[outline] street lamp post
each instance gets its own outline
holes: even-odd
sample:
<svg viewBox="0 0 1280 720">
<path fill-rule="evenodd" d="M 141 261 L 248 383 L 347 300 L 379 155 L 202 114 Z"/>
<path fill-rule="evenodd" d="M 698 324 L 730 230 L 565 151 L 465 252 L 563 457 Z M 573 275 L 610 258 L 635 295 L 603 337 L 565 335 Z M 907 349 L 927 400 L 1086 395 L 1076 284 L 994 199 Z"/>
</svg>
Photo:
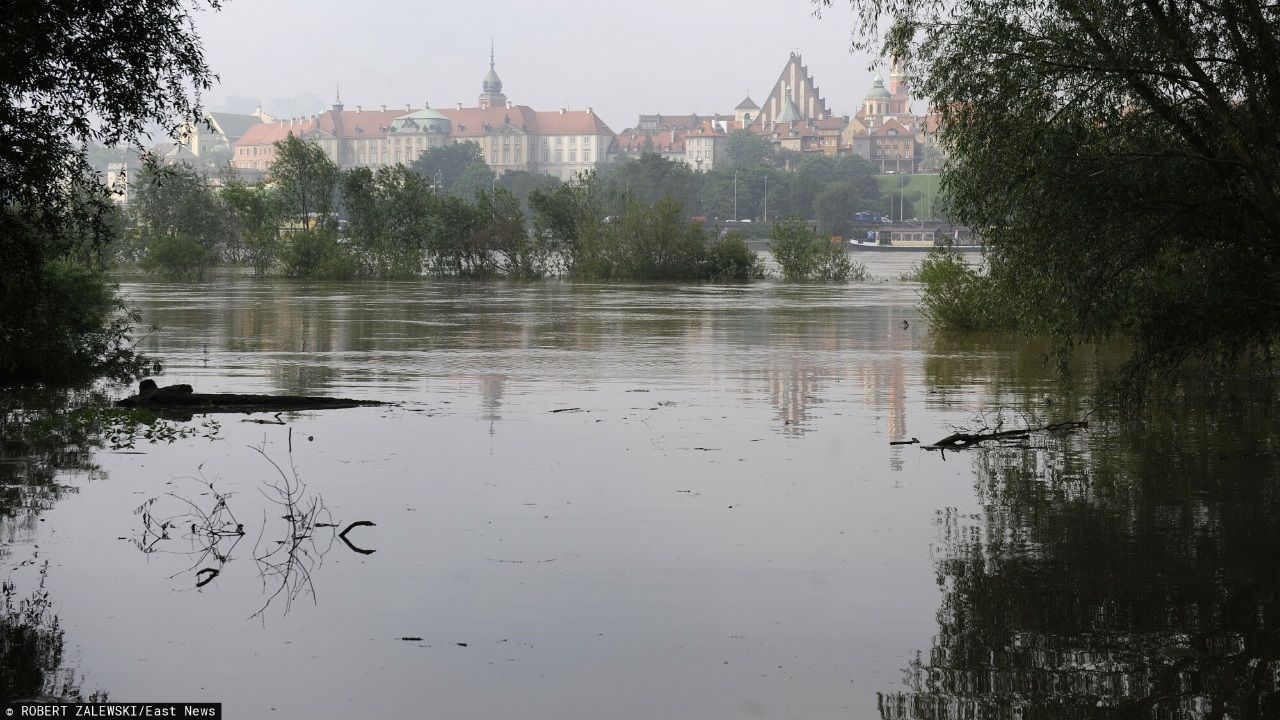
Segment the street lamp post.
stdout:
<svg viewBox="0 0 1280 720">
<path fill-rule="evenodd" d="M 767 191 L 767 187 L 768 175 L 763 175 L 764 183 L 764 192 L 763 213 L 764 217 L 763 219 L 765 223 L 768 223 L 767 203 L 768 196 Z"/>
<path fill-rule="evenodd" d="M 735 168 L 733 189 L 734 197 L 734 222 L 738 222 L 738 172 Z"/>
</svg>

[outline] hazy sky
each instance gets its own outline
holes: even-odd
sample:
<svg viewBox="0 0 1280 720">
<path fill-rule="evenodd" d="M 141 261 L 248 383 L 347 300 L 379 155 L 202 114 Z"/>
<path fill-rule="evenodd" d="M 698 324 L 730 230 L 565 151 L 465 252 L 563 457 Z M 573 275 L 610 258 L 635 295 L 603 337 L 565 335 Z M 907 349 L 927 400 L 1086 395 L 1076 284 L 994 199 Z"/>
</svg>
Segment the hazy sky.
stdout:
<svg viewBox="0 0 1280 720">
<path fill-rule="evenodd" d="M 815 19 L 809 0 L 705 0 L 701 3 L 673 0 L 634 2 L 563 0 L 455 0 L 450 2 L 395 0 L 229 0 L 219 14 L 203 13 L 198 19 L 209 63 L 222 79 L 206 103 L 216 107 L 229 94 L 268 100 L 310 92 L 331 103 L 338 84 L 347 108 L 430 104 L 434 107 L 474 106 L 488 63 L 490 35 L 496 46 L 496 67 L 509 100 L 541 110 L 591 107 L 616 131 L 634 125 L 638 113 L 731 112 L 748 91 L 761 103 L 794 49 L 801 54 L 833 113 L 853 114 L 871 83 L 870 56 L 849 54 L 853 14 L 841 0 Z"/>
</svg>

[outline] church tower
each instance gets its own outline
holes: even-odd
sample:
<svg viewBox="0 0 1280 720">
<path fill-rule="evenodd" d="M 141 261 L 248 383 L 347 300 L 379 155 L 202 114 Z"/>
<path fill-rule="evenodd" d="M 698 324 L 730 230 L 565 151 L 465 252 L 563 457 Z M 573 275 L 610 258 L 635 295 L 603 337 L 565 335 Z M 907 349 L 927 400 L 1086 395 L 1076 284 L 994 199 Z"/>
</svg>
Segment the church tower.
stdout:
<svg viewBox="0 0 1280 720">
<path fill-rule="evenodd" d="M 905 69 L 900 61 L 894 60 L 891 67 L 890 76 L 887 89 L 890 95 L 889 108 L 889 114 L 900 115 L 910 114 L 910 97 Z"/>
<path fill-rule="evenodd" d="M 482 92 L 479 97 L 478 104 L 481 109 L 500 108 L 505 107 L 507 103 L 507 98 L 502 92 L 502 83 L 495 70 L 494 51 L 491 39 L 490 68 L 482 83 Z"/>
</svg>

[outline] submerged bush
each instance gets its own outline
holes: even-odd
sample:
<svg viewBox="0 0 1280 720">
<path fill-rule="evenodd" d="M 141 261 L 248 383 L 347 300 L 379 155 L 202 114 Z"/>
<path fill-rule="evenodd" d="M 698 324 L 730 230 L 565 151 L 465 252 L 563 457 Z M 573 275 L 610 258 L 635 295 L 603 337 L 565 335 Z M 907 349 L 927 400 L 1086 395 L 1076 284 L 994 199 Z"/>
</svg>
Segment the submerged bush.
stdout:
<svg viewBox="0 0 1280 720">
<path fill-rule="evenodd" d="M 849 256 L 842 244 L 832 242 L 827 238 L 812 230 L 800 220 L 791 219 L 774 225 L 771 233 L 770 250 L 779 266 L 784 281 L 804 281 L 811 280 L 837 282 L 867 279 L 866 267 Z"/>
<path fill-rule="evenodd" d="M 921 309 L 923 314 L 935 328 L 953 330 L 1010 330 L 1018 327 L 1018 318 L 1008 303 L 1003 300 L 997 283 L 993 278 L 970 267 L 960 253 L 943 249 L 934 249 L 915 271 L 916 278 L 922 283 Z"/>
<path fill-rule="evenodd" d="M 37 296 L 29 300 L 20 323 L 0 324 L 0 383 L 36 379 L 74 384 L 87 379 L 103 376 L 128 381 L 139 373 L 144 363 L 143 358 L 133 350 L 128 333 L 138 316 L 126 311 L 113 286 L 107 282 L 101 270 L 77 260 L 64 258 L 48 262 L 40 271 Z"/>
<path fill-rule="evenodd" d="M 151 238 L 147 244 L 141 263 L 144 270 L 175 280 L 199 280 L 213 260 L 210 252 L 199 242 L 185 235 L 179 234 L 166 234 Z"/>
<path fill-rule="evenodd" d="M 764 265 L 759 256 L 751 250 L 741 235 L 735 231 L 707 243 L 703 274 L 706 279 L 717 281 L 741 281 L 758 279 L 764 276 Z"/>
<path fill-rule="evenodd" d="M 282 257 L 283 273 L 290 277 L 313 279 L 342 280 L 355 278 L 360 270 L 358 260 L 353 252 L 339 242 L 332 231 L 324 229 L 308 229 L 296 232 L 287 237 L 283 243 Z"/>
</svg>

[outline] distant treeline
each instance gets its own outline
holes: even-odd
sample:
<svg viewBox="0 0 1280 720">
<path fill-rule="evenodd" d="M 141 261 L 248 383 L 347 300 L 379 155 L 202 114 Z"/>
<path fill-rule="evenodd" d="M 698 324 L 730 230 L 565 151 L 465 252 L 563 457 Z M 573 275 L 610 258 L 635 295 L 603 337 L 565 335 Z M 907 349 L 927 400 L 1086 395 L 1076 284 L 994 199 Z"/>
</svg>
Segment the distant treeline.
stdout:
<svg viewBox="0 0 1280 720">
<path fill-rule="evenodd" d="M 228 170 L 216 181 L 190 165 L 147 162 L 133 182 L 134 189 L 116 256 L 172 279 L 195 279 L 217 264 L 249 265 L 259 274 L 328 279 L 417 277 L 423 274 L 477 278 L 540 278 L 553 276 L 592 280 L 746 280 L 765 276 L 763 264 L 738 231 L 724 232 L 720 223 L 733 217 L 733 168 L 702 173 L 649 152 L 634 160 L 612 163 L 566 182 L 525 171 L 497 176 L 483 163 L 478 146 L 468 142 L 429 150 L 410 166 L 339 170 L 318 146 L 292 137 L 278 143 L 276 160 L 262 183 L 247 183 Z M 769 218 L 796 218 L 771 227 L 771 240 L 782 278 L 844 280 L 862 272 L 827 235 L 842 233 L 848 218 L 883 201 L 869 164 L 859 158 L 802 158 L 791 171 L 779 168 L 765 141 L 745 133 L 731 137 L 731 156 L 737 156 L 738 218 L 764 217 L 764 184 L 768 183 Z"/>
</svg>

